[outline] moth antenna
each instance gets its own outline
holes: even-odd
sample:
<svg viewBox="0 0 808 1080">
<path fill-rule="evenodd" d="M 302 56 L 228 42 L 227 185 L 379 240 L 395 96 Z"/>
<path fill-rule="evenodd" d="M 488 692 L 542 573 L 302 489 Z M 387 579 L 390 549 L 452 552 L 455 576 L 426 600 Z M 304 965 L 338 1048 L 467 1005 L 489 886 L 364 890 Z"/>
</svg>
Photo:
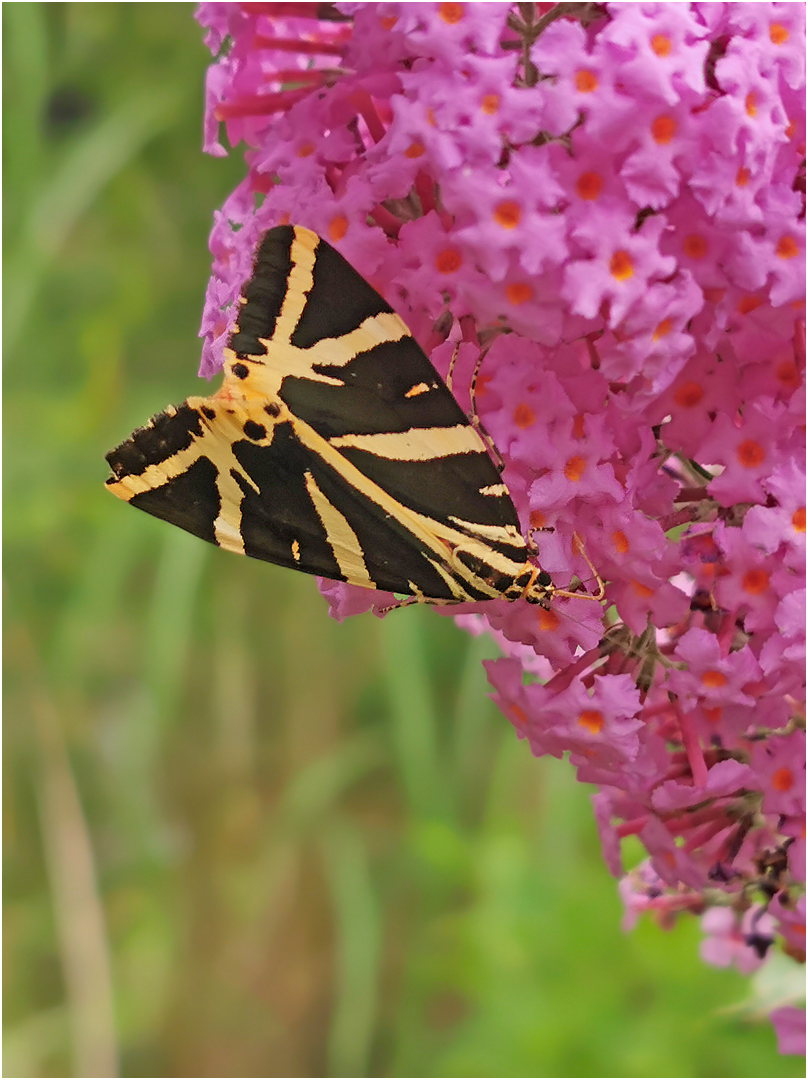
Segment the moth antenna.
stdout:
<svg viewBox="0 0 808 1080">
<path fill-rule="evenodd" d="M 497 468 L 501 474 L 504 469 L 504 461 L 492 438 L 483 424 L 478 414 L 476 390 L 479 373 L 484 359 L 491 344 L 480 350 L 471 378 L 469 392 L 471 407 L 470 422 L 486 444 Z"/>
<path fill-rule="evenodd" d="M 450 392 L 452 392 L 452 380 L 460 346 L 463 341 L 457 341 L 453 349 L 445 381 L 445 383 Z"/>
<path fill-rule="evenodd" d="M 471 408 L 468 418 L 472 426 L 484 441 L 487 447 L 496 467 L 501 474 L 504 469 L 504 461 L 492 438 L 481 421 L 477 410 L 476 397 L 476 388 L 480 369 L 491 343 L 479 351 L 479 354 L 470 381 L 469 392 Z M 452 393 L 452 379 L 462 340 L 455 343 L 445 381 L 448 390 Z"/>
</svg>

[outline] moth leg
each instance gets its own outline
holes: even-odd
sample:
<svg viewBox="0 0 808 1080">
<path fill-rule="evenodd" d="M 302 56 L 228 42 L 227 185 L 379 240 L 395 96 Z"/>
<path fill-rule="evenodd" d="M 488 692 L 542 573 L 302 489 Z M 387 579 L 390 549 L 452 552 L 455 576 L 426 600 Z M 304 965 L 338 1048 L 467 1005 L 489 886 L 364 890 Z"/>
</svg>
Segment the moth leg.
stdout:
<svg viewBox="0 0 808 1080">
<path fill-rule="evenodd" d="M 598 590 L 595 594 L 567 591 L 569 590 L 553 589 L 553 596 L 580 599 L 587 599 L 599 602 L 603 600 L 605 593 L 605 585 L 588 556 L 583 543 L 577 532 L 573 534 L 573 544 L 577 551 L 585 560 L 598 586 Z"/>
<path fill-rule="evenodd" d="M 554 526 L 532 526 L 525 535 L 525 542 L 530 553 L 538 556 L 539 552 L 538 544 L 534 538 L 534 534 L 540 532 L 555 532 Z"/>
<path fill-rule="evenodd" d="M 415 604 L 427 604 L 430 606 L 447 606 L 470 602 L 461 598 L 454 599 L 442 598 L 427 598 L 420 590 L 402 600 L 379 609 L 379 615 L 385 615 L 389 612 Z"/>
<path fill-rule="evenodd" d="M 401 601 L 391 604 L 379 609 L 379 615 L 383 616 L 394 610 L 412 605 L 414 603 L 422 603 L 423 601 L 417 597 L 409 597 Z"/>
</svg>

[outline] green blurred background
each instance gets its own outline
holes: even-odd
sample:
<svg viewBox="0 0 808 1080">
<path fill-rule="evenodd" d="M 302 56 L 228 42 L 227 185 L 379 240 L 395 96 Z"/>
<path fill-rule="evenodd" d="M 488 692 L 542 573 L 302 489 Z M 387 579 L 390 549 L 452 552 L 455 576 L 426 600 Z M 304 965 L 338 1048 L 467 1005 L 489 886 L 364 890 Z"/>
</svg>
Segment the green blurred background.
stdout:
<svg viewBox="0 0 808 1080">
<path fill-rule="evenodd" d="M 780 1057 L 742 977 L 701 965 L 694 920 L 666 932 L 647 922 L 624 936 L 615 885 L 602 864 L 586 791 L 563 762 L 534 760 L 487 698 L 481 660 L 497 650 L 428 610 L 412 608 L 379 621 L 368 614 L 337 626 L 309 577 L 227 555 L 104 494 L 104 452 L 165 405 L 197 392 L 198 327 L 209 262 L 206 244 L 212 213 L 242 176 L 240 151 L 218 161 L 200 153 L 206 53 L 189 4 L 4 4 L 5 283 L 5 1069 L 10 1076 L 334 1076 L 799 1076 L 800 1060 Z"/>
</svg>

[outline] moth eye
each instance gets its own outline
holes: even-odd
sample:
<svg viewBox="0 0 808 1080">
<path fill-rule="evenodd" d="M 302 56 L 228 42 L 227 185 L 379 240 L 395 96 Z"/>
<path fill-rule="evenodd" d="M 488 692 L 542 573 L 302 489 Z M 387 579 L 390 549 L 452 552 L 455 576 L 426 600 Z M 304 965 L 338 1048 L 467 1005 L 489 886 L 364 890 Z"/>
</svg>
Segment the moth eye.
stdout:
<svg viewBox="0 0 808 1080">
<path fill-rule="evenodd" d="M 537 577 L 537 583 L 544 587 L 548 587 L 551 585 L 552 581 L 550 574 L 546 571 L 541 570 Z"/>
<path fill-rule="evenodd" d="M 279 405 L 275 402 L 271 402 L 264 406 L 264 410 L 269 416 L 273 417 L 277 417 L 280 413 L 281 410 Z"/>
<path fill-rule="evenodd" d="M 262 425 L 251 420 L 247 420 L 243 426 L 243 431 L 248 438 L 254 441 L 259 441 L 267 436 L 266 428 Z"/>
<path fill-rule="evenodd" d="M 249 373 L 247 366 L 242 363 L 236 363 L 232 366 L 231 370 L 234 376 L 240 379 L 245 379 Z"/>
<path fill-rule="evenodd" d="M 207 406 L 203 406 L 201 411 L 206 418 L 210 420 L 214 419 L 216 415 L 215 410 Z"/>
</svg>

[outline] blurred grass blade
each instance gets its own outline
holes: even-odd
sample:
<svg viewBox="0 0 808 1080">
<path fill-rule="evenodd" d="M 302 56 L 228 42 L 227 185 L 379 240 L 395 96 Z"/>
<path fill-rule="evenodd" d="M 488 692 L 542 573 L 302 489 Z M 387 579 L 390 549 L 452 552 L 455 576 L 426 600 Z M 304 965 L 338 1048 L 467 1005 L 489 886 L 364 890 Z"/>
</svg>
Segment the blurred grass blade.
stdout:
<svg viewBox="0 0 808 1080">
<path fill-rule="evenodd" d="M 118 1075 L 111 971 L 104 914 L 97 887 L 92 845 L 62 737 L 59 718 L 53 704 L 41 687 L 34 702 L 40 765 L 37 787 L 37 798 L 64 980 L 67 993 L 75 1077 L 113 1077 Z"/>
<path fill-rule="evenodd" d="M 28 189 L 32 178 L 41 172 L 42 152 L 42 127 L 40 122 L 49 87 L 48 45 L 43 5 L 38 3 L 17 3 L 4 6 L 2 11 L 4 46 L 4 89 L 7 102 L 13 99 L 15 107 L 4 110 L 3 122 L 5 146 L 14 150 L 3 155 L 5 193 Z M 5 223 L 10 235 L 18 235 L 18 228 L 7 214 Z"/>
<path fill-rule="evenodd" d="M 198 539 L 179 529 L 166 529 L 163 550 L 154 587 L 143 664 L 146 680 L 154 694 L 156 704 L 165 721 L 174 716 L 192 641 L 192 621 L 202 576 L 210 551 L 209 547 Z"/>
<path fill-rule="evenodd" d="M 502 718 L 487 696 L 489 688 L 482 661 L 499 657 L 502 653 L 488 633 L 469 637 L 455 700 L 453 731 L 453 757 L 456 763 L 457 788 L 455 795 L 458 806 L 476 807 L 481 792 L 486 790 L 490 776 L 491 754 L 498 738 L 506 730 Z"/>
<path fill-rule="evenodd" d="M 388 692 L 396 760 L 412 814 L 419 818 L 444 817 L 450 813 L 450 798 L 438 745 L 438 719 L 436 703 L 427 668 L 423 642 L 419 632 L 422 617 L 435 617 L 430 613 L 411 608 L 405 612 L 391 614 L 383 620 L 380 634 L 384 658 L 385 681 Z"/>
<path fill-rule="evenodd" d="M 278 819 L 297 834 L 304 833 L 313 826 L 320 827 L 322 819 L 332 812 L 337 801 L 351 785 L 384 761 L 383 755 L 372 735 L 364 734 L 345 740 L 328 753 L 304 766 L 295 774 L 283 794 L 278 811 Z"/>
<path fill-rule="evenodd" d="M 151 88 L 123 102 L 117 109 L 75 141 L 66 156 L 34 198 L 25 215 L 24 225 L 17 250 L 8 252 L 5 261 L 5 298 L 4 345 L 10 353 L 15 347 L 20 333 L 30 322 L 32 306 L 45 273 L 77 221 L 97 199 L 100 192 L 121 169 L 136 157 L 146 143 L 174 124 L 184 93 L 171 86 Z"/>
<path fill-rule="evenodd" d="M 371 878 L 368 855 L 359 831 L 343 819 L 332 822 L 323 834 L 321 846 L 334 909 L 336 928 L 335 939 L 336 959 L 334 1011 L 331 1020 L 327 1052 L 329 1077 L 368 1077 L 378 1003 L 378 985 L 381 944 L 381 925 L 380 902 Z"/>
</svg>

